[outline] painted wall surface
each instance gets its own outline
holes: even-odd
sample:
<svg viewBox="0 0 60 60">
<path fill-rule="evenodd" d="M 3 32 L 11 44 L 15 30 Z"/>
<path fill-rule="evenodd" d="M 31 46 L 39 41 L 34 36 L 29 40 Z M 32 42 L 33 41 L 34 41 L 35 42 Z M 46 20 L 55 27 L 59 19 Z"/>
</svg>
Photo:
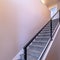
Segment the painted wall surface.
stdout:
<svg viewBox="0 0 60 60">
<path fill-rule="evenodd" d="M 57 35 L 51 48 L 46 59 L 47 60 L 60 60 L 60 29 Z"/>
<path fill-rule="evenodd" d="M 48 21 L 50 17 L 50 12 L 47 7 L 40 2 L 40 0 L 0 0 L 0 60 L 12 60 L 12 59 L 17 53 L 17 51 L 18 53 L 20 49 L 22 49 L 25 44 L 39 31 Z"/>
<path fill-rule="evenodd" d="M 58 2 L 57 5 L 58 7 L 58 11 L 60 8 L 60 2 Z"/>
<path fill-rule="evenodd" d="M 17 15 L 16 4 L 13 3 L 13 2 L 6 0 L 0 0 L 0 60 L 12 60 L 12 59 L 18 52 L 18 48 L 17 35 Z"/>
</svg>

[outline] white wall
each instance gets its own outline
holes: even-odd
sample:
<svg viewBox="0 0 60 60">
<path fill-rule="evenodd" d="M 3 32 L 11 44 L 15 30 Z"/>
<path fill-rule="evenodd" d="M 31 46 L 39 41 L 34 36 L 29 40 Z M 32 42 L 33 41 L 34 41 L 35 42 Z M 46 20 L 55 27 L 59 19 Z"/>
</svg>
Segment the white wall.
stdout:
<svg viewBox="0 0 60 60">
<path fill-rule="evenodd" d="M 18 52 L 18 48 L 17 35 L 17 14 L 16 5 L 15 4 L 10 2 L 7 0 L 0 0 L 0 60 L 12 60 L 12 59 Z"/>
<path fill-rule="evenodd" d="M 0 60 L 12 60 L 12 59 L 23 46 L 37 33 L 42 27 L 43 26 L 46 24 L 50 17 L 50 13 L 47 7 L 45 6 L 41 3 L 40 4 L 40 0 L 0 0 Z"/>
</svg>

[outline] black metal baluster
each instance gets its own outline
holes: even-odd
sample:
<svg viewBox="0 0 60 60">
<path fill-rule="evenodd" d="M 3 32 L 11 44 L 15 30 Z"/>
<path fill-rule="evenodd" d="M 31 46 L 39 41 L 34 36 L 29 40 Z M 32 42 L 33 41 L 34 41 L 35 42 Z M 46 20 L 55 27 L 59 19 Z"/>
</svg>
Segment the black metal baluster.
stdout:
<svg viewBox="0 0 60 60">
<path fill-rule="evenodd" d="M 52 18 L 50 21 L 50 35 L 52 41 Z"/>
<path fill-rule="evenodd" d="M 27 60 L 27 48 L 25 46 L 24 51 L 24 60 Z"/>
</svg>

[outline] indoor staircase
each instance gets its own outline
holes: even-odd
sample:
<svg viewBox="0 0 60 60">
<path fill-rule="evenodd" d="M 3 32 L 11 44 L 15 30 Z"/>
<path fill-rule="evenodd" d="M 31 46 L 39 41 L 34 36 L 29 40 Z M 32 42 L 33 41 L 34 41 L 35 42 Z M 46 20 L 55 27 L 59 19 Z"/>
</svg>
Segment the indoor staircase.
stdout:
<svg viewBox="0 0 60 60">
<path fill-rule="evenodd" d="M 59 25 L 59 23 L 60 19 L 58 18 L 54 19 L 51 19 L 39 32 L 34 36 L 32 40 L 30 40 L 26 46 L 24 48 L 24 53 L 20 55 L 20 59 L 17 60 L 41 60 L 41 59 L 49 44 L 53 39 L 52 39 Z M 55 14 L 56 15 L 59 11 Z M 55 17 L 54 15 L 53 18 Z"/>
</svg>

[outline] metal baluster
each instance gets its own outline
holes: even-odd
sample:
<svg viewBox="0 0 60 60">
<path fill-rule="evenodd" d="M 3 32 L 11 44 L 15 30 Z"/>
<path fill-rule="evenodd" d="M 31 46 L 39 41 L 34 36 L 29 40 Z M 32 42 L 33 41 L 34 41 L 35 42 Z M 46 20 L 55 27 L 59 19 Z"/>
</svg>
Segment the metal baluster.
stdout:
<svg viewBox="0 0 60 60">
<path fill-rule="evenodd" d="M 52 41 L 52 18 L 50 21 L 50 35 Z"/>
<path fill-rule="evenodd" d="M 25 46 L 24 51 L 24 60 L 27 60 L 27 48 Z"/>
</svg>

